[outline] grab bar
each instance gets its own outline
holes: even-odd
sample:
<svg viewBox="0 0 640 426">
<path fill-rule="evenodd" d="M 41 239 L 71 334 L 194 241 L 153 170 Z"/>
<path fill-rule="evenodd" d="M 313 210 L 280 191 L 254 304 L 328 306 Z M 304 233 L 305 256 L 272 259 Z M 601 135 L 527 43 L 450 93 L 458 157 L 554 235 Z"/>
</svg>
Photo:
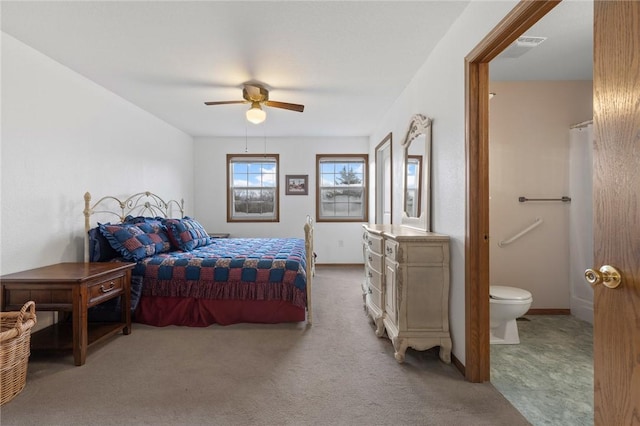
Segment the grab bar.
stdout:
<svg viewBox="0 0 640 426">
<path fill-rule="evenodd" d="M 534 223 L 529 226 L 522 231 L 515 235 L 509 239 L 498 242 L 498 246 L 501 247 L 512 243 L 541 224 L 543 222 L 542 218 L 537 218 Z"/>
<path fill-rule="evenodd" d="M 560 198 L 527 198 L 521 195 L 518 199 L 519 202 L 536 201 L 553 201 L 570 202 L 571 198 L 567 196 L 563 196 Z"/>
</svg>

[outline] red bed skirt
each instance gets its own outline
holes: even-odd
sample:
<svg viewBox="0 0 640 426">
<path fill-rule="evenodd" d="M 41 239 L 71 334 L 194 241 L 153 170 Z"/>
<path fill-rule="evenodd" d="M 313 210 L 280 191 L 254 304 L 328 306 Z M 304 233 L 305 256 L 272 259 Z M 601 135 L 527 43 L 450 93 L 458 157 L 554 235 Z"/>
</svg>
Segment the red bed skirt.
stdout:
<svg viewBox="0 0 640 426">
<path fill-rule="evenodd" d="M 305 321 L 306 315 L 305 309 L 295 306 L 288 302 L 277 300 L 219 300 L 173 297 L 142 296 L 135 312 L 135 322 L 156 326 L 177 325 L 195 327 L 205 327 L 212 324 L 227 325 L 239 323 L 266 323 L 271 324 L 287 322 L 298 322 Z"/>
</svg>

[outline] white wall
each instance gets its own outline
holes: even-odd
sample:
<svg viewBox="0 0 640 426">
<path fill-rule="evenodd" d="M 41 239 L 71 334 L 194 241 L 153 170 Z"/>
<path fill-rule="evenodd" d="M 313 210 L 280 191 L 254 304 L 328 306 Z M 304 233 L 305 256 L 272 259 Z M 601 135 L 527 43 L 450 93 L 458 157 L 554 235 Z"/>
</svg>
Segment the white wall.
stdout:
<svg viewBox="0 0 640 426">
<path fill-rule="evenodd" d="M 304 237 L 303 226 L 307 215 L 315 216 L 316 174 L 316 154 L 368 154 L 369 144 L 367 137 L 335 138 L 288 138 L 266 137 L 266 148 L 264 138 L 250 138 L 245 142 L 245 138 L 224 138 L 200 137 L 195 139 L 195 212 L 197 218 L 209 232 L 228 232 L 233 237 Z M 280 168 L 279 174 L 280 184 L 280 221 L 276 223 L 226 223 L 226 154 L 245 154 L 245 144 L 248 149 L 247 153 L 260 154 L 264 153 L 279 154 Z M 316 223 L 314 235 L 314 248 L 318 264 L 363 263 L 362 252 L 362 223 Z M 295 195 L 285 195 L 284 185 L 285 175 L 308 175 L 309 190 L 307 196 Z"/>
<path fill-rule="evenodd" d="M 121 196 L 145 190 L 153 191 L 166 198 L 184 197 L 189 208 L 193 199 L 193 139 L 189 136 L 6 34 L 2 32 L 2 121 L 1 174 L 0 273 L 5 274 L 64 261 L 83 261 L 84 216 L 84 193 L 88 191 L 96 197 L 107 195 Z"/>
<path fill-rule="evenodd" d="M 451 248 L 450 324 L 454 356 L 465 364 L 465 265 L 464 260 L 465 220 L 465 187 L 466 177 L 465 148 L 465 114 L 464 95 L 465 81 L 464 58 L 481 40 L 515 5 L 517 1 L 500 1 L 494 2 L 472 1 L 434 50 L 413 79 L 371 135 L 370 142 L 371 152 L 388 132 L 393 132 L 394 157 L 394 193 L 401 194 L 402 166 L 403 158 L 400 145 L 408 127 L 412 114 L 421 113 L 433 119 L 432 221 L 433 231 L 451 236 Z M 394 197 L 394 218 L 401 218 L 402 197 Z"/>
<path fill-rule="evenodd" d="M 569 192 L 569 145 L 570 125 L 592 119 L 592 81 L 527 81 L 523 82 L 491 82 L 489 89 L 497 95 L 490 101 L 489 183 L 490 187 L 490 284 L 519 287 L 530 291 L 533 296 L 532 309 L 570 309 L 569 259 L 569 219 L 570 203 L 556 202 L 519 202 L 517 197 L 538 198 L 556 198 L 573 195 Z M 499 247 L 497 242 L 509 239 L 533 223 L 537 218 L 542 218 L 542 224 L 509 245 Z"/>
</svg>

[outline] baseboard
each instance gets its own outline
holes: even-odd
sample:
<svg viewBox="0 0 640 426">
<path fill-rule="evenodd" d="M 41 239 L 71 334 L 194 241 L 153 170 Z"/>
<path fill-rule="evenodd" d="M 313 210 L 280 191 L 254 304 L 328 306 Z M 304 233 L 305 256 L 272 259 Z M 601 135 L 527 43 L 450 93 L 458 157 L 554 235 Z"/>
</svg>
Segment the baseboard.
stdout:
<svg viewBox="0 0 640 426">
<path fill-rule="evenodd" d="M 557 308 L 559 309 L 551 308 L 539 308 L 535 309 L 529 309 L 525 315 L 570 315 L 571 313 L 570 309 L 566 308 Z"/>
<path fill-rule="evenodd" d="M 364 263 L 316 263 L 315 265 L 316 267 L 320 266 L 325 267 L 364 267 Z"/>
<path fill-rule="evenodd" d="M 571 312 L 573 316 L 577 318 L 588 322 L 592 325 L 594 321 L 593 302 L 594 301 L 590 300 L 581 299 L 577 297 L 572 297 L 571 302 Z"/>
<path fill-rule="evenodd" d="M 466 378 L 466 369 L 465 367 L 457 357 L 452 353 L 451 356 L 452 362 L 455 367 L 460 371 L 464 378 L 465 376 Z"/>
</svg>

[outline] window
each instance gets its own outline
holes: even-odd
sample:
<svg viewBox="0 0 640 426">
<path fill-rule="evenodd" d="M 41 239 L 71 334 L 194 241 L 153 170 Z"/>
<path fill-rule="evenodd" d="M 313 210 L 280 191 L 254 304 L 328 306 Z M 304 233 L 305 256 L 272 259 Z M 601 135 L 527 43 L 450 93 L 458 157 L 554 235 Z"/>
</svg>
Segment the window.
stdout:
<svg viewBox="0 0 640 426">
<path fill-rule="evenodd" d="M 278 171 L 279 165 L 279 156 L 275 154 L 266 154 L 262 156 L 235 154 L 227 154 L 227 185 L 228 189 L 227 202 L 227 222 L 279 221 Z"/>
<path fill-rule="evenodd" d="M 317 165 L 316 218 L 317 222 L 326 221 L 351 222 L 368 222 L 367 182 L 368 176 L 368 155 L 326 155 L 317 155 Z"/>
</svg>

